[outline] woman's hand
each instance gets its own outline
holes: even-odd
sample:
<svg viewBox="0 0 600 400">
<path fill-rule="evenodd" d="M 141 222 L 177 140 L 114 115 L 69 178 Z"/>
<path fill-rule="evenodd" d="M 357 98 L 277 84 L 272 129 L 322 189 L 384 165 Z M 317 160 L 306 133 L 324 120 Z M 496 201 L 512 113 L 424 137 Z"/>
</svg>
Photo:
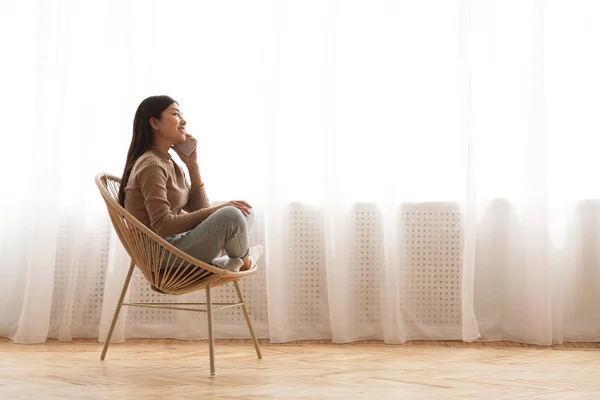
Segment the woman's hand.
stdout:
<svg viewBox="0 0 600 400">
<path fill-rule="evenodd" d="M 247 202 L 240 200 L 233 200 L 220 205 L 220 208 L 231 206 L 238 208 L 242 213 L 245 217 L 246 217 L 251 214 L 250 208 L 251 209 L 252 208 Z"/>
<path fill-rule="evenodd" d="M 196 146 L 193 151 L 189 156 L 185 156 L 182 152 L 177 149 L 176 147 L 172 146 L 173 149 L 188 168 L 192 166 L 196 166 L 197 164 L 197 151 L 198 147 Z M 194 140 L 197 144 L 197 140 L 191 135 L 187 133 L 186 132 L 186 137 L 191 139 Z"/>
</svg>

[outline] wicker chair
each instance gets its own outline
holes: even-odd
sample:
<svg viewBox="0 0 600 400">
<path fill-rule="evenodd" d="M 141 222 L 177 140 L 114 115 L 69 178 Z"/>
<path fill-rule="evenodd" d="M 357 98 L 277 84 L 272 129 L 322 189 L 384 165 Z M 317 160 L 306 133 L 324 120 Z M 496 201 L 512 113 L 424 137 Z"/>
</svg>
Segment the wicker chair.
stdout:
<svg viewBox="0 0 600 400">
<path fill-rule="evenodd" d="M 255 347 L 258 358 L 262 358 L 261 353 L 238 282 L 240 278 L 254 274 L 256 269 L 236 273 L 221 269 L 197 260 L 176 248 L 153 232 L 124 209 L 118 202 L 119 178 L 101 172 L 95 178 L 96 184 L 106 204 L 110 218 L 120 240 L 131 259 L 130 265 L 101 355 L 101 360 L 104 360 L 122 306 L 144 307 L 207 313 L 210 357 L 210 375 L 215 376 L 214 343 L 212 321 L 212 313 L 222 309 L 241 306 Z M 136 265 L 154 290 L 163 294 L 179 295 L 203 289 L 206 291 L 206 303 L 123 303 L 129 284 Z M 238 303 L 211 303 L 211 288 L 233 282 L 239 299 Z M 190 308 L 190 306 L 205 306 L 205 308 Z"/>
</svg>

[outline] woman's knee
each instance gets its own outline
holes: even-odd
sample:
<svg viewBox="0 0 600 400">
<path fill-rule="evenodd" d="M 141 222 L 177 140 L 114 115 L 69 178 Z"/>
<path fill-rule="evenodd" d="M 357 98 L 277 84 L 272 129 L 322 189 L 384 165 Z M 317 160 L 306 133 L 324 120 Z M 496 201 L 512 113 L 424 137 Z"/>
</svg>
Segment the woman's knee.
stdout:
<svg viewBox="0 0 600 400">
<path fill-rule="evenodd" d="M 237 208 L 233 206 L 227 206 L 220 209 L 215 212 L 220 218 L 228 219 L 233 225 L 242 226 L 246 224 L 246 219 L 242 212 Z"/>
</svg>

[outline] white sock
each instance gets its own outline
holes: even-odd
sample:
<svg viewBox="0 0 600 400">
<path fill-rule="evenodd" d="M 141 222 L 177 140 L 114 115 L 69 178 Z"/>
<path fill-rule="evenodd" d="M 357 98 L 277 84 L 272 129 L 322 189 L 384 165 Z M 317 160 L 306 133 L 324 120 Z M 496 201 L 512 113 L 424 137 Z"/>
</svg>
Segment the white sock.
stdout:
<svg viewBox="0 0 600 400">
<path fill-rule="evenodd" d="M 213 259 L 212 264 L 220 268 L 235 272 L 238 272 L 240 268 L 243 264 L 243 260 L 240 258 L 231 258 L 228 256 L 224 256 Z"/>
<path fill-rule="evenodd" d="M 250 265 L 249 269 L 251 269 L 255 268 L 258 261 L 262 256 L 264 252 L 264 247 L 261 245 L 257 245 L 250 248 L 249 251 Z"/>
</svg>

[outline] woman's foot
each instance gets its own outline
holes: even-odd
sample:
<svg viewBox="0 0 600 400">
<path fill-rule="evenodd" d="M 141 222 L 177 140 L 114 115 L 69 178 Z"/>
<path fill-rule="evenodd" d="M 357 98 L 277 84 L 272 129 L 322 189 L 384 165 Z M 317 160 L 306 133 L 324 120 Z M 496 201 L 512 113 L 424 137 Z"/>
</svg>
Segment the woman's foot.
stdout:
<svg viewBox="0 0 600 400">
<path fill-rule="evenodd" d="M 264 248 L 261 244 L 250 248 L 249 253 L 243 260 L 243 264 L 238 271 L 244 271 L 256 268 L 257 262 L 262 256 L 264 252 Z"/>
<path fill-rule="evenodd" d="M 213 259 L 212 264 L 220 268 L 228 270 L 234 272 L 238 272 L 244 263 L 241 258 L 231 258 L 228 256 L 224 256 Z"/>
</svg>

